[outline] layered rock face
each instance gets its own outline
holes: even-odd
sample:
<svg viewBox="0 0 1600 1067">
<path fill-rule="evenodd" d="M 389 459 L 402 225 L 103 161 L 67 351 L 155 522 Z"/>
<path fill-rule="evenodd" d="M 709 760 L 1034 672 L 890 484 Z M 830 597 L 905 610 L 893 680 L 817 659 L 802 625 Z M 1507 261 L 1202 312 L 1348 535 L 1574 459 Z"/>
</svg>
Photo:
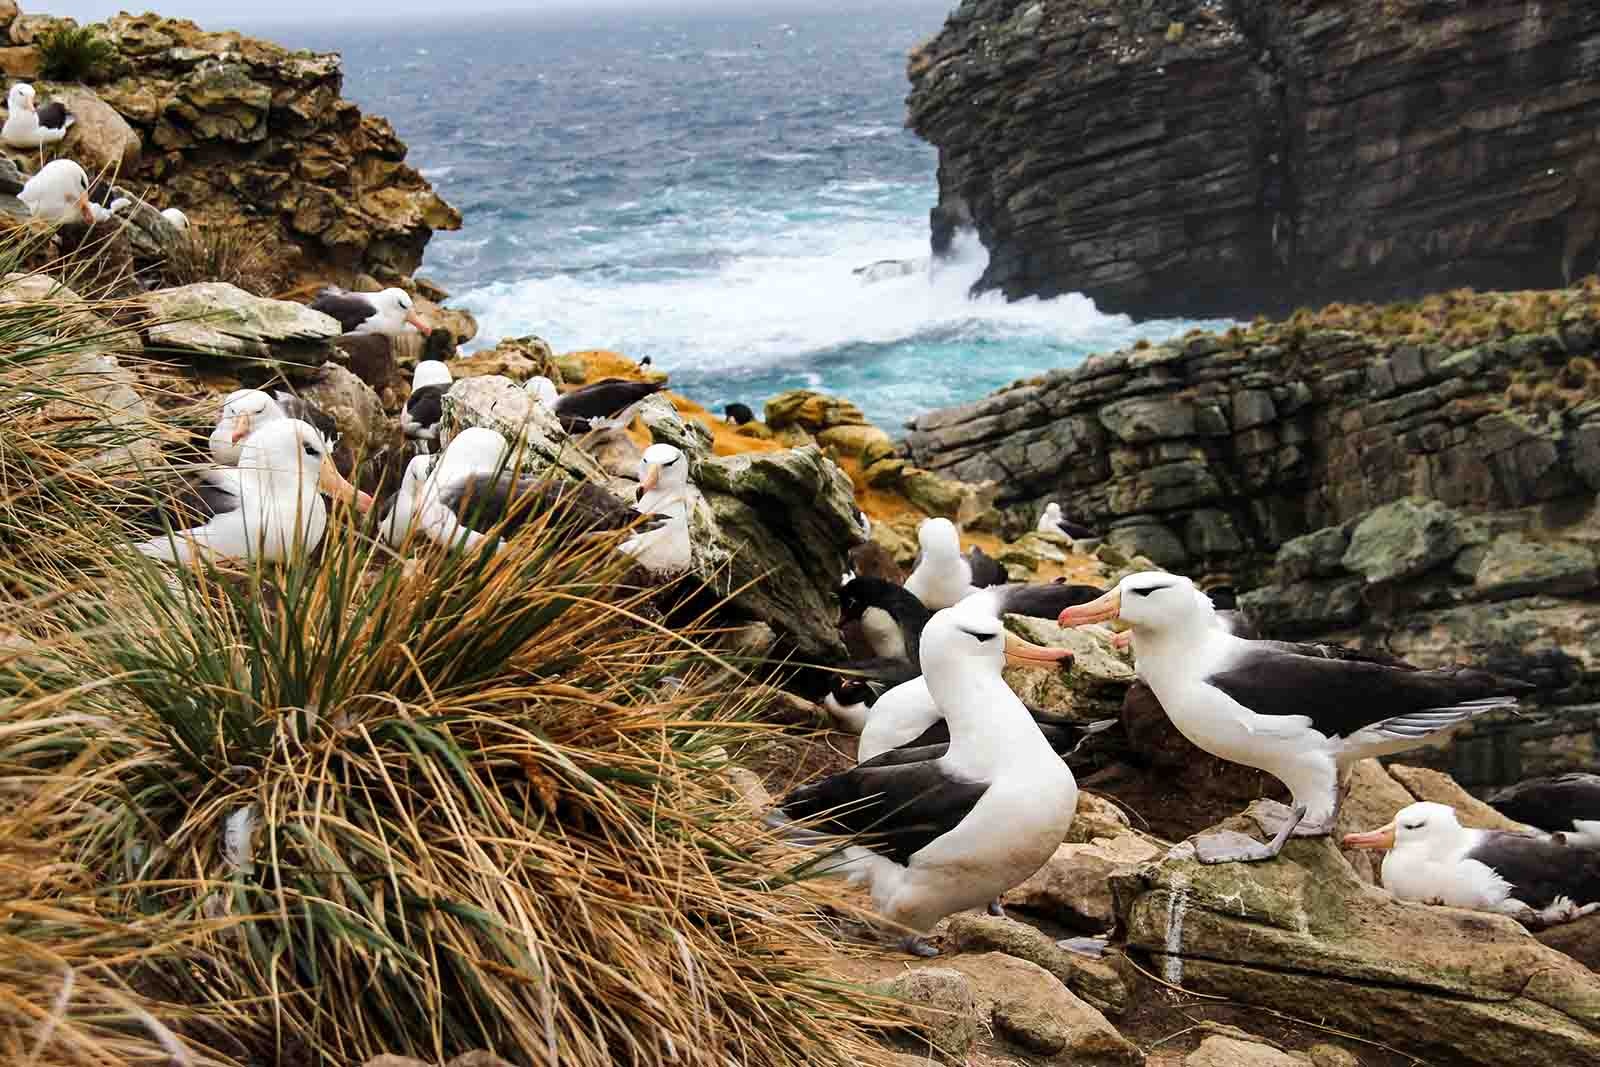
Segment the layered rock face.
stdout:
<svg viewBox="0 0 1600 1067">
<path fill-rule="evenodd" d="M 1553 711 L 1476 727 L 1479 737 L 1442 759 L 1468 785 L 1502 784 L 1524 774 L 1593 768 L 1600 666 L 1592 651 L 1598 634 L 1595 495 L 1600 488 L 1600 372 L 1595 361 L 1599 296 L 1588 288 L 1544 294 L 1445 294 L 1413 308 L 1343 308 L 1276 324 L 1092 357 L 1080 367 L 1014 385 L 975 404 L 916 419 L 905 443 L 913 463 L 969 482 L 994 478 L 1015 522 L 1029 522 L 1052 497 L 1072 516 L 1106 529 L 1109 544 L 1181 572 L 1253 589 L 1244 605 L 1256 625 L 1273 636 L 1310 636 L 1385 648 L 1420 663 L 1473 662 L 1539 683 Z"/>
<path fill-rule="evenodd" d="M 1595 77 L 1600 45 L 1600 8 L 1585 0 L 1485 0 L 1467 5 L 1381 0 L 964 0 L 939 34 L 910 55 L 909 125 L 940 150 L 940 202 L 933 214 L 933 245 L 938 252 L 956 226 L 975 225 L 992 257 L 980 285 L 1017 297 L 1082 291 L 1106 309 L 1134 314 L 1244 315 L 1336 299 L 1389 299 L 1451 286 L 1554 286 L 1594 269 L 1600 246 L 1600 147 L 1590 135 L 1600 116 Z"/>
<path fill-rule="evenodd" d="M 177 205 L 199 226 L 242 230 L 271 251 L 286 276 L 351 281 L 362 273 L 388 284 L 412 275 L 434 230 L 459 228 L 462 219 L 405 160 L 406 148 L 388 122 L 343 99 L 339 56 L 295 51 L 233 32 L 207 33 L 190 21 L 122 14 L 96 28 L 118 51 L 93 88 L 36 83 L 42 97 L 61 98 L 77 113 L 97 117 L 63 143 L 62 150 L 92 171 L 117 167 L 117 184 L 161 208 Z M 8 25 L 0 65 L 13 78 L 38 74 L 38 38 L 64 20 L 24 15 Z"/>
</svg>

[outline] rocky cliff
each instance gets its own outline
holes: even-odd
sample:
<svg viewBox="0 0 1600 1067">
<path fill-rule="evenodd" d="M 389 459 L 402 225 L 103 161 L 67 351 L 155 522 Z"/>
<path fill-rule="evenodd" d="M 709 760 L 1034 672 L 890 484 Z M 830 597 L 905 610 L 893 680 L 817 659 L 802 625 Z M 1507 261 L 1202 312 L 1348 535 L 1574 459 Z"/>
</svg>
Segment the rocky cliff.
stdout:
<svg viewBox="0 0 1600 1067">
<path fill-rule="evenodd" d="M 1469 785 L 1484 785 L 1562 769 L 1589 769 L 1596 751 L 1600 666 L 1596 658 L 1600 467 L 1600 288 L 1589 286 L 1536 294 L 1442 294 L 1411 306 L 1330 308 L 1319 314 L 1091 357 L 1082 366 L 1018 383 L 977 403 L 915 419 L 905 445 L 912 462 L 947 477 L 999 483 L 998 502 L 1020 526 L 1053 497 L 1073 516 L 1105 529 L 1110 546 L 1181 572 L 1240 587 L 1251 619 L 1274 636 L 1311 635 L 1388 649 L 1420 663 L 1478 662 L 1540 683 L 1548 708 L 1533 717 L 1487 724 L 1442 761 Z"/>
<path fill-rule="evenodd" d="M 7 2 L 0 11 L 0 70 L 12 78 L 33 78 L 42 98 L 63 98 L 81 121 L 58 150 L 94 172 L 113 173 L 118 184 L 158 208 L 179 207 L 199 226 L 248 233 L 271 257 L 286 278 L 350 281 L 362 273 L 388 284 L 412 275 L 434 230 L 459 228 L 462 219 L 405 160 L 406 148 L 388 122 L 343 98 L 339 56 L 291 50 L 232 32 L 207 32 L 187 20 L 123 14 L 95 27 L 116 53 L 92 73 L 93 86 L 40 82 L 40 38 L 71 19 L 18 14 Z"/>
<path fill-rule="evenodd" d="M 1555 286 L 1593 269 L 1600 250 L 1600 146 L 1592 132 L 1600 118 L 1600 8 L 1586 0 L 1484 0 L 1470 4 L 1392 0 L 963 0 L 939 34 L 910 55 L 909 125 L 939 149 L 940 201 L 932 216 L 936 251 L 959 225 L 975 225 L 992 257 L 980 285 L 1015 297 L 1083 291 L 1107 309 L 1135 314 L 1245 315 L 1338 299 L 1391 299 L 1451 286 Z"/>
</svg>

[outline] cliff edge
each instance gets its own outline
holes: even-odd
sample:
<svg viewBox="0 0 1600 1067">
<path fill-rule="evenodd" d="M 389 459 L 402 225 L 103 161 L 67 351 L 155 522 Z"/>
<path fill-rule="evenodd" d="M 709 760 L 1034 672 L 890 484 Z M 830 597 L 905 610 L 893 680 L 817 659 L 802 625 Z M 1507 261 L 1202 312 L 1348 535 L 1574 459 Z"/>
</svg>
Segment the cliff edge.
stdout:
<svg viewBox="0 0 1600 1067">
<path fill-rule="evenodd" d="M 1490 0 L 1469 4 L 1389 0 L 963 0 L 940 33 L 909 56 L 909 126 L 939 150 L 939 203 L 932 216 L 936 252 L 959 226 L 975 226 L 992 257 L 979 286 L 1015 298 L 1081 291 L 1108 310 L 1136 315 L 1235 316 L 1343 300 L 1388 300 L 1456 286 L 1519 288 L 1555 287 L 1594 269 L 1600 244 L 1600 7 L 1586 0 Z"/>
</svg>

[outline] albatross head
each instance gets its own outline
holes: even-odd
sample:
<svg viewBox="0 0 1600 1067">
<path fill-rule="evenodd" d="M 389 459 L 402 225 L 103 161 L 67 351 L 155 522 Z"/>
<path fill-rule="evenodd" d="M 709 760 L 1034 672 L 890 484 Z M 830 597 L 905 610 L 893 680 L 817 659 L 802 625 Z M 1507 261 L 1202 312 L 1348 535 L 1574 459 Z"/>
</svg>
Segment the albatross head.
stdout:
<svg viewBox="0 0 1600 1067">
<path fill-rule="evenodd" d="M 960 541 L 958 532 L 953 522 L 945 518 L 929 518 L 922 523 L 918 532 L 919 547 L 924 558 L 953 558 L 960 556 Z"/>
<path fill-rule="evenodd" d="M 658 491 L 666 492 L 685 488 L 689 479 L 688 464 L 681 450 L 672 445 L 661 443 L 647 448 L 641 458 L 639 489 L 643 492 Z"/>
<path fill-rule="evenodd" d="M 452 375 L 448 367 L 444 362 L 437 360 L 423 360 L 418 363 L 414 371 L 412 386 L 413 390 L 429 386 L 449 386 L 453 380 Z"/>
<path fill-rule="evenodd" d="M 424 336 L 431 334 L 432 328 L 415 309 L 412 297 L 400 288 L 388 288 L 369 297 L 379 313 L 391 327 L 394 332 L 399 332 L 408 323 Z"/>
<path fill-rule="evenodd" d="M 282 419 L 266 426 L 251 435 L 241 450 L 239 467 L 242 472 L 253 472 L 258 483 L 280 473 L 298 475 L 299 489 L 324 493 L 340 501 L 353 504 L 363 512 L 370 509 L 373 501 L 368 494 L 358 491 L 336 469 L 328 443 L 316 429 L 301 420 Z"/>
<path fill-rule="evenodd" d="M 1060 613 L 1058 620 L 1062 626 L 1073 627 L 1091 623 L 1121 620 L 1137 628 L 1159 632 L 1209 627 L 1214 624 L 1214 612 L 1209 600 L 1187 577 L 1163 572 L 1140 572 L 1126 577 L 1110 592 L 1088 603 L 1069 607 Z"/>
<path fill-rule="evenodd" d="M 1060 520 L 1062 514 L 1060 504 L 1054 501 L 1051 501 L 1046 504 L 1044 512 L 1044 517 L 1052 522 L 1056 522 Z"/>
<path fill-rule="evenodd" d="M 511 449 L 506 438 L 496 431 L 485 427 L 468 427 L 452 437 L 439 459 L 439 465 L 434 469 L 450 479 L 462 474 L 493 474 L 504 466 Z"/>
<path fill-rule="evenodd" d="M 36 104 L 35 91 L 30 84 L 19 82 L 12 87 L 8 95 L 8 108 L 10 112 L 26 111 L 31 112 L 36 110 Z"/>
<path fill-rule="evenodd" d="M 1037 645 L 1005 629 L 1003 616 L 1018 606 L 1028 610 L 1029 604 L 1021 602 L 1038 586 L 1013 585 L 993 587 L 967 597 L 952 607 L 936 613 L 924 629 L 920 652 L 925 667 L 930 649 L 928 634 L 934 627 L 934 622 L 944 619 L 941 630 L 955 632 L 935 637 L 935 653 L 940 655 L 939 648 L 952 649 L 947 655 L 991 660 L 998 664 L 1058 666 L 1072 660 L 1071 650 Z"/>
<path fill-rule="evenodd" d="M 1453 808 L 1442 803 L 1418 802 L 1401 809 L 1390 823 L 1375 830 L 1345 835 L 1343 841 L 1344 849 L 1356 849 L 1419 852 L 1441 857 L 1455 854 L 1468 844 L 1469 833 L 1460 824 Z"/>
<path fill-rule="evenodd" d="M 215 428 L 209 438 L 210 450 L 218 463 L 229 464 L 238 462 L 240 446 L 254 431 L 285 417 L 285 413 L 277 401 L 264 391 L 255 389 L 241 389 L 230 393 L 225 399 Z"/>
</svg>

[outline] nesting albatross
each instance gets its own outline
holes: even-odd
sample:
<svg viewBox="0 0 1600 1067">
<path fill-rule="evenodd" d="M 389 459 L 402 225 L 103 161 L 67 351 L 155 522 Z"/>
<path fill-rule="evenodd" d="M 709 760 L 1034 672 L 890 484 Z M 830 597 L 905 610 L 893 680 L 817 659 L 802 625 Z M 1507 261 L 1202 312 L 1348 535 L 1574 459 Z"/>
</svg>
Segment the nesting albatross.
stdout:
<svg viewBox="0 0 1600 1067">
<path fill-rule="evenodd" d="M 1004 582 L 1004 570 L 975 547 L 972 557 L 962 556 L 958 531 L 950 519 L 930 517 L 919 526 L 919 559 L 904 587 L 933 612 L 951 606 L 989 583 Z"/>
<path fill-rule="evenodd" d="M 419 454 L 428 455 L 438 440 L 444 397 L 453 384 L 452 373 L 443 361 L 429 359 L 420 361 L 414 370 L 412 388 L 401 414 L 400 424 L 405 437 L 414 442 Z"/>
<path fill-rule="evenodd" d="M 345 334 L 375 333 L 396 337 L 412 327 L 424 335 L 431 333 L 431 326 L 415 311 L 413 299 L 401 288 L 388 288 L 376 293 L 355 293 L 336 287 L 327 287 L 309 305 L 312 309 L 328 315 L 338 321 Z"/>
<path fill-rule="evenodd" d="M 329 444 L 314 427 L 297 419 L 280 419 L 249 435 L 238 458 L 238 508 L 215 515 L 204 525 L 153 538 L 136 546 L 142 554 L 165 561 L 186 562 L 202 557 L 283 561 L 298 551 L 312 551 L 319 545 L 327 525 L 327 511 L 320 494 L 324 492 L 338 500 L 353 503 L 363 511 L 371 507 L 371 498 L 352 487 L 334 467 Z"/>
<path fill-rule="evenodd" d="M 70 159 L 57 159 L 48 163 L 24 183 L 17 197 L 29 208 L 30 216 L 45 223 L 63 223 L 75 221 L 75 217 L 91 227 L 96 220 L 89 192 L 90 184 L 87 174 L 80 165 Z"/>
<path fill-rule="evenodd" d="M 1507 817 L 1550 833 L 1562 833 L 1569 843 L 1600 847 L 1600 774 L 1569 773 L 1560 775 L 1528 779 L 1500 790 L 1486 798 L 1488 803 Z"/>
<path fill-rule="evenodd" d="M 36 148 L 61 142 L 77 120 L 59 100 L 41 108 L 37 106 L 35 89 L 27 83 L 17 82 L 8 93 L 8 114 L 0 133 L 0 138 L 6 145 L 19 148 Z"/>
<path fill-rule="evenodd" d="M 1450 805 L 1422 801 L 1401 809 L 1390 823 L 1374 831 L 1345 835 L 1344 848 L 1389 850 L 1381 865 L 1382 886 L 1399 899 L 1506 914 L 1535 928 L 1573 920 L 1600 908 L 1600 848 L 1575 844 L 1561 835 L 1463 828 Z"/>
<path fill-rule="evenodd" d="M 874 906 L 882 916 L 910 933 L 900 942 L 906 951 L 927 957 L 938 953 L 923 937 L 942 918 L 957 911 L 984 906 L 1037 871 L 1063 841 L 1075 814 L 1078 790 L 1071 772 L 1047 743 L 1022 704 L 1002 679 L 1005 593 L 1002 588 L 975 596 L 936 614 L 923 630 L 920 653 L 929 689 L 950 727 L 949 746 L 897 750 L 790 793 L 774 820 L 807 819 L 828 832 L 850 835 L 854 841 L 843 850 L 841 872 L 869 882 Z"/>
<path fill-rule="evenodd" d="M 1120 619 L 1132 625 L 1137 670 L 1178 730 L 1194 744 L 1217 757 L 1269 772 L 1289 786 L 1296 806 L 1266 845 L 1231 831 L 1195 839 L 1196 857 L 1203 863 L 1264 860 L 1277 855 L 1290 834 L 1322 837 L 1333 830 L 1344 770 L 1364 757 L 1392 754 L 1416 747 L 1479 715 L 1511 706 L 1533 686 L 1462 666 L 1423 670 L 1401 663 L 1313 656 L 1284 643 L 1241 639 L 1217 624 L 1211 601 L 1187 578 L 1158 571 L 1126 576 L 1115 589 L 1094 602 L 1065 609 L 1058 618 L 1064 627 Z"/>
</svg>

